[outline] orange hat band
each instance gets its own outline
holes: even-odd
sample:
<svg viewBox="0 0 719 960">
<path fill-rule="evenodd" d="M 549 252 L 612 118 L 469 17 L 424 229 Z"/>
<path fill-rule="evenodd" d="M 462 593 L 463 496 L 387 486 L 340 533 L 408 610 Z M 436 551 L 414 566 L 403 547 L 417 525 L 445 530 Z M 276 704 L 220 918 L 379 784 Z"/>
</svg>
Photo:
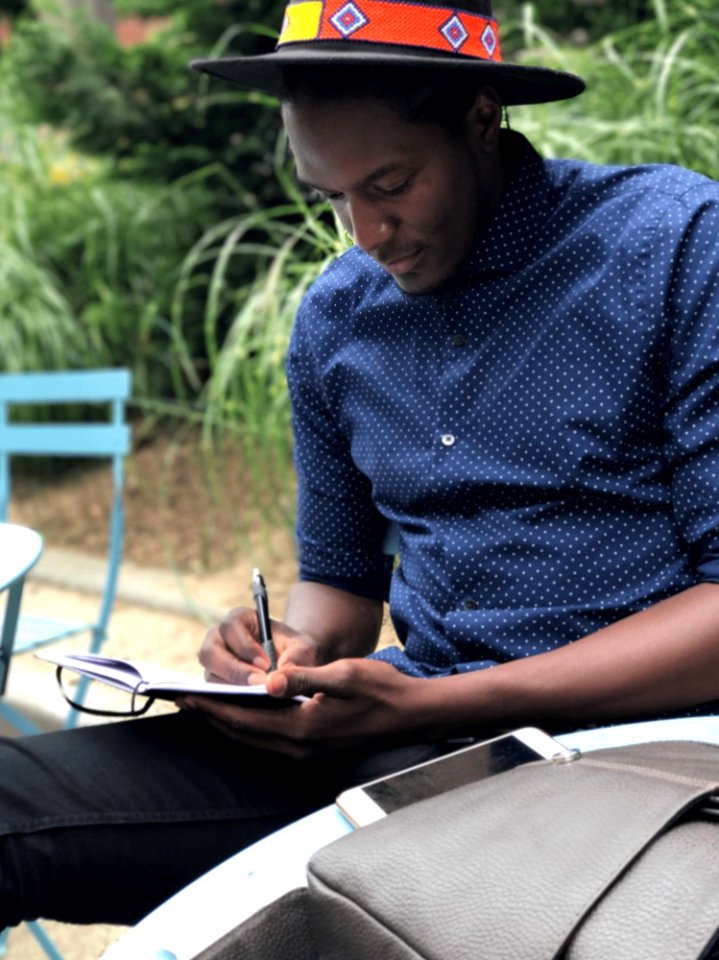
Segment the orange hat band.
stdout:
<svg viewBox="0 0 719 960">
<path fill-rule="evenodd" d="M 357 41 L 426 48 L 496 62 L 502 62 L 498 28 L 495 20 L 450 7 L 433 6 L 397 0 L 298 0 L 287 7 L 283 26 L 277 47 L 299 42 L 318 41 Z"/>
</svg>

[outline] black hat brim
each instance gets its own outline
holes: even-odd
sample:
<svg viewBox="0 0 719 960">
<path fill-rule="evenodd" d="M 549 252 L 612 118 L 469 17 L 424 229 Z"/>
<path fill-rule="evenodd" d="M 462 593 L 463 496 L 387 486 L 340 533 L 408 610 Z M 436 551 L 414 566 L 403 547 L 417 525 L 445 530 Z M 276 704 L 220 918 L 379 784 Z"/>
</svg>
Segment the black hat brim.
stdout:
<svg viewBox="0 0 719 960">
<path fill-rule="evenodd" d="M 278 97 L 282 96 L 282 70 L 287 67 L 308 66 L 325 66 L 329 71 L 334 66 L 355 66 L 359 68 L 386 67 L 432 69 L 471 74 L 496 90 L 502 102 L 507 105 L 532 104 L 556 101 L 576 97 L 586 88 L 583 80 L 575 75 L 546 68 L 490 61 L 422 49 L 354 42 L 350 49 L 346 43 L 327 41 L 320 45 L 316 43 L 287 45 L 272 53 L 246 57 L 231 57 L 191 61 L 192 68 L 248 89 L 264 92 Z"/>
</svg>

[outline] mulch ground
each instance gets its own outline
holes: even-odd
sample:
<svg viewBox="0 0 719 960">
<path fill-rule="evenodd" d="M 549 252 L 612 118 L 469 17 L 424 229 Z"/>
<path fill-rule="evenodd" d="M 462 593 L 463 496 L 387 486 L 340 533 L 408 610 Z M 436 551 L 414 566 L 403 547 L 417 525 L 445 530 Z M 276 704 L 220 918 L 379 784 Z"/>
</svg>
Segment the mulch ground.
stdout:
<svg viewBox="0 0 719 960">
<path fill-rule="evenodd" d="M 272 493 L 269 481 L 265 493 L 270 502 L 259 505 L 248 481 L 241 452 L 208 451 L 197 436 L 178 439 L 162 434 L 144 443 L 127 458 L 125 489 L 125 535 L 124 558 L 141 566 L 171 567 L 186 573 L 210 573 L 233 565 L 248 537 L 264 524 L 267 530 L 290 526 L 291 490 L 280 497 Z M 41 531 L 48 546 L 57 545 L 102 556 L 107 546 L 107 520 L 112 494 L 110 471 L 103 465 L 25 460 L 13 469 L 12 519 Z"/>
</svg>

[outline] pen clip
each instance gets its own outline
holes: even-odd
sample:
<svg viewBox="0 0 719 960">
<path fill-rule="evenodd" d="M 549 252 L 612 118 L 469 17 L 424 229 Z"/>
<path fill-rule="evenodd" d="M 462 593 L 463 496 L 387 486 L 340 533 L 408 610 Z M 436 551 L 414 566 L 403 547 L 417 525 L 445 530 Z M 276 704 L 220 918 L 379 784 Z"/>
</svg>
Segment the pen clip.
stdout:
<svg viewBox="0 0 719 960">
<path fill-rule="evenodd" d="M 266 588 L 265 583 L 259 568 L 254 567 L 252 571 L 252 582 L 251 582 L 253 598 L 257 600 L 258 596 L 264 595 L 266 599 Z"/>
</svg>

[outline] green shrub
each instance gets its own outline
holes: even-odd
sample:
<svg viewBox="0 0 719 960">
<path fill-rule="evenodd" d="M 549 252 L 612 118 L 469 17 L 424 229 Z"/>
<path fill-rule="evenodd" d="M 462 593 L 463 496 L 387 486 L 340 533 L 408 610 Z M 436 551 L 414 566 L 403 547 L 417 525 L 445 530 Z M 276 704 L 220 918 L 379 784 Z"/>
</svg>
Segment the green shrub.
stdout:
<svg viewBox="0 0 719 960">
<path fill-rule="evenodd" d="M 652 18 L 581 49 L 559 45 L 535 20 L 532 6 L 526 6 L 523 27 L 524 60 L 578 72 L 587 81 L 587 91 L 574 101 L 537 107 L 512 108 L 512 120 L 548 156 L 570 155 L 598 162 L 617 163 L 669 162 L 679 164 L 715 177 L 719 174 L 719 77 L 715 68 L 719 58 L 719 14 L 712 0 L 665 4 L 663 0 L 654 0 Z"/>
<path fill-rule="evenodd" d="M 276 111 L 262 109 L 268 99 L 234 89 L 189 70 L 189 59 L 240 48 L 252 53 L 272 43 L 267 26 L 250 20 L 260 4 L 209 3 L 204 0 L 176 7 L 167 27 L 144 43 L 125 50 L 106 27 L 79 12 L 69 19 L 57 13 L 40 19 L 28 14 L 16 20 L 12 42 L 2 59 L 2 82 L 13 91 L 27 122 L 48 123 L 67 131 L 73 145 L 86 152 L 97 153 L 114 162 L 116 175 L 168 182 L 208 164 L 218 163 L 242 175 L 242 194 L 217 192 L 218 216 L 238 211 L 237 201 L 257 207 L 280 200 L 270 176 L 272 147 L 279 125 Z M 158 14 L 168 5 L 159 3 Z"/>
<path fill-rule="evenodd" d="M 102 364 L 132 366 L 138 391 L 149 396 L 171 393 L 174 356 L 169 320 L 169 307 L 182 257 L 209 218 L 210 195 L 206 187 L 207 172 L 165 188 L 113 179 L 108 162 L 83 156 L 71 147 L 65 137 L 49 128 L 33 128 L 12 122 L 12 107 L 0 99 L 0 151 L 3 157 L 3 176 L 0 182 L 0 332 L 0 369 L 7 370 L 72 368 Z"/>
</svg>

